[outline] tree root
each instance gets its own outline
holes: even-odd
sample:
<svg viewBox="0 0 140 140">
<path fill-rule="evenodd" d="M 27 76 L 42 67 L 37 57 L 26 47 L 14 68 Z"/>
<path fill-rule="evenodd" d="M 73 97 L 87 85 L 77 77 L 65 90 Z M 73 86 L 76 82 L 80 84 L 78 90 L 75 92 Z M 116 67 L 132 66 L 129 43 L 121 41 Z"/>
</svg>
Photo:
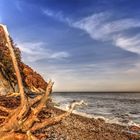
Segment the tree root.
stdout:
<svg viewBox="0 0 140 140">
<path fill-rule="evenodd" d="M 18 93 L 11 93 L 7 94 L 7 97 L 16 97 L 20 96 L 20 93 L 16 92 Z"/>
<path fill-rule="evenodd" d="M 37 117 L 40 112 L 42 109 L 46 104 L 46 102 L 52 90 L 53 82 L 50 81 L 48 84 L 46 91 L 46 92 L 42 97 L 37 107 L 35 108 L 31 108 L 31 113 L 28 118 L 24 123 L 22 127 L 23 130 L 25 131 L 29 130 L 31 126 L 32 126 L 34 122 L 38 121 L 38 118 Z"/>
<path fill-rule="evenodd" d="M 21 76 L 19 69 L 17 60 L 16 59 L 14 51 L 9 38 L 9 34 L 7 34 L 6 27 L 0 25 L 1 28 L 3 28 L 3 30 L 7 44 L 6 44 L 10 52 L 14 68 L 18 83 L 19 91 L 19 93 L 14 93 L 9 96 L 20 96 L 21 103 L 20 104 L 16 109 L 11 109 L 0 106 L 0 110 L 7 112 L 8 112 L 9 115 L 7 117 L 3 116 L 0 117 L 6 120 L 4 122 L 0 127 L 0 140 L 37 140 L 37 138 L 31 134 L 35 131 L 47 126 L 56 124 L 57 123 L 65 118 L 70 115 L 76 106 L 79 105 L 83 104 L 83 102 L 82 101 L 78 103 L 76 102 L 71 105 L 68 111 L 60 115 L 50 118 L 46 119 L 42 122 L 38 119 L 38 115 L 41 111 L 46 105 L 46 101 L 47 102 L 52 91 L 52 88 L 54 83 L 51 81 L 50 80 L 46 88 L 46 92 L 42 95 L 39 95 L 33 99 L 28 98 L 24 91 L 24 89 Z M 34 108 L 33 105 L 36 104 L 36 105 Z M 36 90 L 34 87 L 33 90 Z"/>
<path fill-rule="evenodd" d="M 10 113 L 13 112 L 14 109 L 3 107 L 5 106 L 0 106 L 0 110 L 6 112 Z"/>
<path fill-rule="evenodd" d="M 50 118 L 43 120 L 43 122 L 41 123 L 37 123 L 29 130 L 32 132 L 33 132 L 40 129 L 45 127 L 48 126 L 53 125 L 61 121 L 70 115 L 76 106 L 80 106 L 85 103 L 82 101 L 78 102 L 76 102 L 71 104 L 69 110 L 66 112 L 60 115 Z"/>
<path fill-rule="evenodd" d="M 48 96 L 51 92 L 52 87 L 53 83 L 51 82 L 48 83 L 48 87 L 46 90 L 46 94 L 43 96 L 42 97 L 40 101 L 40 95 L 38 99 L 37 96 L 34 101 L 34 103 L 36 103 L 35 101 L 38 101 L 39 98 L 39 100 L 37 107 L 32 109 L 30 114 L 27 116 L 21 119 L 22 118 L 17 119 L 15 115 L 17 115 L 17 111 L 19 111 L 19 109 L 16 109 L 15 112 L 15 114 L 14 113 L 11 115 L 14 116 L 12 122 L 6 120 L 6 121 L 3 126 L 4 127 L 0 127 L 0 140 L 20 140 L 36 140 L 35 135 L 34 137 L 32 133 L 36 131 L 37 130 L 44 128 L 44 127 L 53 125 L 61 121 L 71 114 L 75 107 L 83 104 L 83 101 L 79 102 L 75 102 L 71 104 L 68 111 L 60 115 L 43 120 L 43 122 L 40 122 L 37 116 L 44 106 L 45 105 L 48 98 Z M 17 133 L 17 131 L 23 132 L 21 133 Z M 9 119 L 6 117 L 4 117 L 4 119 Z M 45 100 L 44 98 L 45 95 Z M 11 116 L 10 119 L 11 121 Z M 6 135 L 7 134 L 9 135 Z"/>
<path fill-rule="evenodd" d="M 42 95 L 38 95 L 37 97 L 33 98 L 34 99 L 29 98 L 29 106 L 31 107 L 42 99 Z"/>
</svg>

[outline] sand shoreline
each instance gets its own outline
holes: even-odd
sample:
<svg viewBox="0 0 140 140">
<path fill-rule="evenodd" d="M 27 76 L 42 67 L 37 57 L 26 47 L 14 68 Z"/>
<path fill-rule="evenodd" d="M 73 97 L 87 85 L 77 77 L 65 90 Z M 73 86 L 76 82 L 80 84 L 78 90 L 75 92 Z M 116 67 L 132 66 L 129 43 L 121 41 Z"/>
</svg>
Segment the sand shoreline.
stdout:
<svg viewBox="0 0 140 140">
<path fill-rule="evenodd" d="M 113 123 L 115 124 L 106 123 L 105 120 L 101 119 L 87 118 L 86 116 L 82 116 L 78 114 L 73 113 L 73 114 L 64 120 L 63 120 L 61 124 L 57 124 L 55 127 L 58 129 L 60 126 L 62 134 L 64 132 L 64 130 L 67 135 L 67 139 L 70 140 L 74 140 L 72 139 L 79 140 L 95 140 L 93 139 L 102 140 L 137 140 L 139 139 L 138 132 L 135 128 L 135 131 L 132 131 L 132 127 L 128 127 L 117 124 Z M 53 108 L 54 113 L 57 114 L 63 113 L 65 111 L 58 108 Z M 64 129 L 62 128 L 65 128 L 65 130 Z"/>
<path fill-rule="evenodd" d="M 63 120 L 59 123 L 55 125 L 44 128 L 34 133 L 37 137 L 40 140 L 139 140 L 140 138 L 138 134 L 140 131 L 140 129 L 136 128 L 137 127 L 130 128 L 116 124 L 111 124 L 107 123 L 102 119 L 86 118 L 88 117 L 81 116 L 77 114 L 71 114 L 70 116 Z M 47 116 L 47 118 L 52 117 L 63 113 L 66 111 L 54 107 L 52 103 L 49 103 L 46 108 L 45 107 L 38 117 L 42 122 Z M 19 98 L 6 98 L 2 96 L 0 98 L 0 105 L 5 106 L 9 108 L 14 108 L 18 106 L 20 101 Z M 4 112 L 0 111 L 0 114 L 1 116 L 6 115 Z M 0 120 L 0 123 L 2 123 L 2 120 Z M 129 133 L 130 131 L 134 133 Z"/>
</svg>

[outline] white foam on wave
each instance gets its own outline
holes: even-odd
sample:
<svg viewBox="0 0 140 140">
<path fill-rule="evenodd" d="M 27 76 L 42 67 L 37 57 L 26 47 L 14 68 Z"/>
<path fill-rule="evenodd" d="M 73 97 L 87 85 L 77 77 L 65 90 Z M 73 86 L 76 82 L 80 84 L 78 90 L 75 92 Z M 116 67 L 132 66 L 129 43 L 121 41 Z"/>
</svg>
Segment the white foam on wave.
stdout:
<svg viewBox="0 0 140 140">
<path fill-rule="evenodd" d="M 138 124 L 134 122 L 131 120 L 127 123 L 120 122 L 118 118 L 107 118 L 103 116 L 87 114 L 88 113 L 81 112 L 74 110 L 73 113 L 74 114 L 89 118 L 93 119 L 91 118 L 96 119 L 102 119 L 106 122 L 104 123 L 114 124 L 118 124 L 124 126 L 135 126 L 140 127 L 140 124 Z M 64 106 L 63 107 L 61 106 L 57 107 L 59 106 L 55 106 L 55 107 L 64 111 L 68 111 L 68 107 Z"/>
</svg>

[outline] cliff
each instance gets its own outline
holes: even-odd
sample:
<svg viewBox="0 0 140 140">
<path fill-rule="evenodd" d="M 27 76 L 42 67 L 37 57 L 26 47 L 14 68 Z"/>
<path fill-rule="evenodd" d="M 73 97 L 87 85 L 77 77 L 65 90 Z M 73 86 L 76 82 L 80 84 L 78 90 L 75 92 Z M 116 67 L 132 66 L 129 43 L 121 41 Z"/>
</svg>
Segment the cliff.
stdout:
<svg viewBox="0 0 140 140">
<path fill-rule="evenodd" d="M 0 92 L 3 94 L 5 94 L 9 92 L 17 92 L 17 81 L 13 66 L 11 58 L 10 53 L 6 45 L 6 41 L 4 35 L 3 29 L 0 25 Z M 41 75 L 36 72 L 30 67 L 22 62 L 21 55 L 21 50 L 20 52 L 19 47 L 18 49 L 11 38 L 11 43 L 15 53 L 18 63 L 18 64 L 22 78 L 24 86 L 24 88 L 27 90 L 25 91 L 31 92 L 29 91 L 41 92 L 45 90 L 47 86 L 47 82 L 43 79 Z"/>
</svg>

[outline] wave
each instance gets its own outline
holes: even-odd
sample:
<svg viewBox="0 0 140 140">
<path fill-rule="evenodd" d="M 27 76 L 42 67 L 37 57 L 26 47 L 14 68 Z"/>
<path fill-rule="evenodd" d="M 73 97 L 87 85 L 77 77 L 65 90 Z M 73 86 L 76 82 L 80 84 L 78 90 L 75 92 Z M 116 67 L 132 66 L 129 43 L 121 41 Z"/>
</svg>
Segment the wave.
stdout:
<svg viewBox="0 0 140 140">
<path fill-rule="evenodd" d="M 97 115 L 91 114 L 93 115 L 89 114 L 86 114 L 88 113 L 80 112 L 75 110 L 74 109 L 73 114 L 88 118 L 93 119 L 101 119 L 105 121 L 105 123 L 113 124 L 117 124 L 123 126 L 135 126 L 140 127 L 140 124 L 136 123 L 131 120 L 126 123 L 125 121 L 123 122 L 120 121 L 119 118 L 107 118 L 103 116 Z M 59 107 L 61 106 L 57 107 L 59 106 L 53 106 L 56 108 L 60 109 L 64 111 L 68 111 L 68 108 L 66 107 L 61 107 L 63 106 Z"/>
</svg>

